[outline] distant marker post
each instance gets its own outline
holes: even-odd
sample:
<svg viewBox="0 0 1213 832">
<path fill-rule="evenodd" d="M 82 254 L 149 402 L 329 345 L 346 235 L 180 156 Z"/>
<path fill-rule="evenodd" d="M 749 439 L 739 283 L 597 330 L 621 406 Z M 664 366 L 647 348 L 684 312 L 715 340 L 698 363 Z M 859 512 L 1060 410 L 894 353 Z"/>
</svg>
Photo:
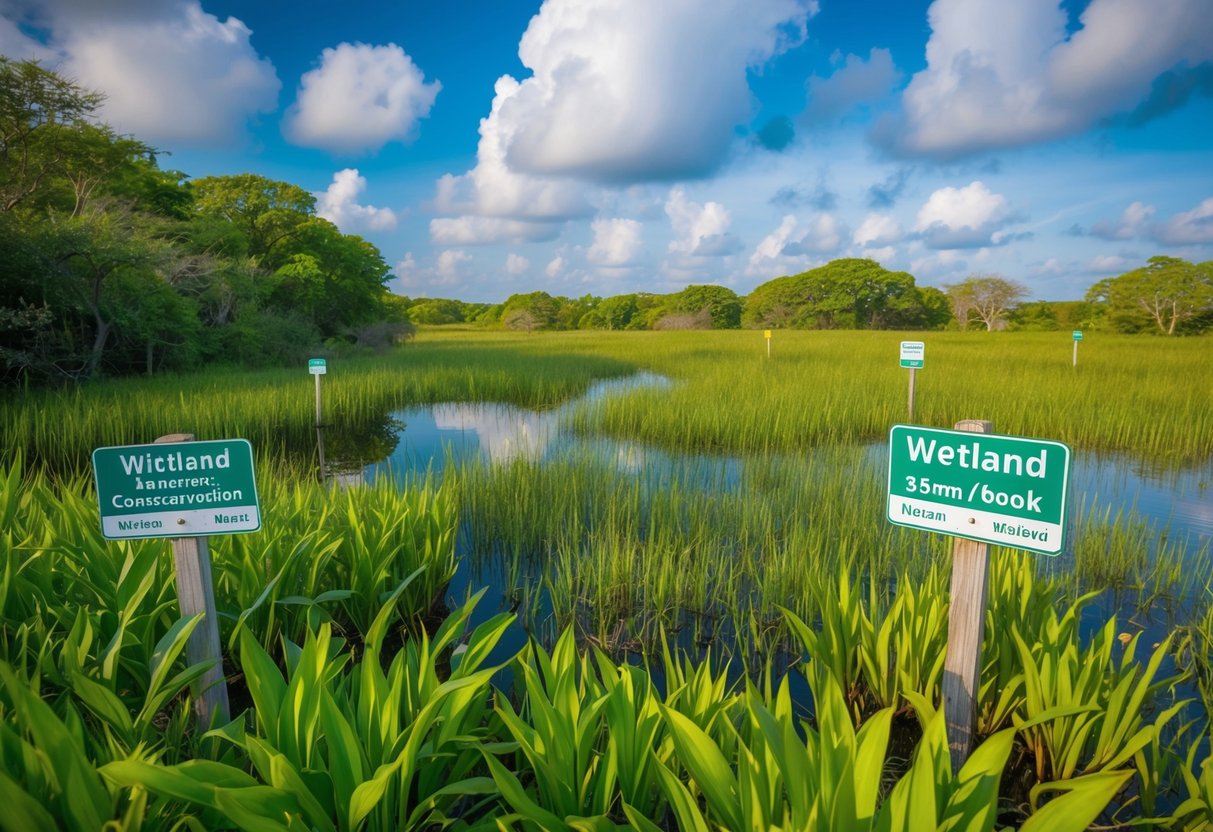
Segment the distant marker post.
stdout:
<svg viewBox="0 0 1213 832">
<path fill-rule="evenodd" d="M 1083 340 L 1083 332 L 1080 330 L 1076 330 L 1072 331 L 1073 349 L 1072 367 L 1077 367 L 1078 343 Z"/>
<path fill-rule="evenodd" d="M 318 448 L 318 458 L 321 482 L 325 480 L 325 464 L 323 439 L 321 376 L 327 374 L 327 366 L 326 359 L 320 358 L 313 358 L 308 361 L 309 373 L 315 377 L 315 426 L 317 434 Z"/>
<path fill-rule="evenodd" d="M 766 340 L 767 356 L 769 360 L 771 353 L 771 346 L 772 330 L 768 329 L 764 329 L 764 337 Z"/>
<path fill-rule="evenodd" d="M 900 346 L 900 367 L 909 369 L 908 412 L 908 421 L 912 421 L 915 401 L 915 392 L 916 370 L 925 366 L 925 346 L 923 341 L 901 341 Z"/>
</svg>

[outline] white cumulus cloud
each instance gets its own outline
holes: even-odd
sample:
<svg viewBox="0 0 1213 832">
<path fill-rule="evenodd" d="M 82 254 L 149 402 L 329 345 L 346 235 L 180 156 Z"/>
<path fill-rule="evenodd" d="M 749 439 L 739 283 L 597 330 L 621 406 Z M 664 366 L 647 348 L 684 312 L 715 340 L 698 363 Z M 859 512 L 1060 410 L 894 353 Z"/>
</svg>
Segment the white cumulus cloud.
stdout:
<svg viewBox="0 0 1213 832">
<path fill-rule="evenodd" d="M 471 256 L 466 252 L 456 249 L 447 249 L 438 254 L 436 269 L 440 278 L 450 281 L 460 277 L 462 266 L 472 260 Z"/>
<path fill-rule="evenodd" d="M 438 180 L 435 207 L 440 212 L 457 214 L 553 221 L 585 216 L 593 211 L 580 184 L 558 179 L 521 174 L 510 169 L 505 159 L 508 137 L 497 114 L 503 103 L 517 86 L 517 82 L 504 75 L 497 83 L 490 117 L 481 120 L 476 167 L 464 175 L 445 175 Z"/>
<path fill-rule="evenodd" d="M 389 208 L 381 208 L 359 204 L 358 198 L 366 190 L 367 182 L 357 169 L 349 168 L 334 173 L 332 182 L 324 192 L 317 195 L 316 214 L 331 221 L 344 233 L 351 233 L 361 230 L 380 231 L 394 229 L 397 223 L 396 214 Z"/>
<path fill-rule="evenodd" d="M 453 218 L 436 218 L 430 221 L 430 238 L 437 245 L 485 245 L 501 243 L 517 243 L 550 241 L 558 236 L 560 228 L 558 224 L 547 222 L 539 222 L 467 215 Z"/>
<path fill-rule="evenodd" d="M 1003 242 L 1002 228 L 1012 216 L 1011 205 L 1004 195 L 991 192 L 983 182 L 975 181 L 962 188 L 946 187 L 934 191 L 918 211 L 915 229 L 929 247 L 937 249 L 974 248 Z"/>
<path fill-rule="evenodd" d="M 271 61 L 260 57 L 250 43 L 251 30 L 234 16 L 222 20 L 204 11 L 197 0 L 138 1 L 89 4 L 64 0 L 15 0 L 5 4 L 4 47 L 16 58 L 35 57 L 51 62 L 56 70 L 106 94 L 98 115 L 120 132 L 133 134 L 153 144 L 211 145 L 229 142 L 244 132 L 251 117 L 276 109 L 280 83 Z M 46 33 L 46 41 L 34 50 L 10 21 L 19 21 Z"/>
<path fill-rule="evenodd" d="M 1213 57 L 1213 18 L 1207 0 L 1091 0 L 1082 13 L 1076 31 L 1067 31 L 1067 14 L 1060 0 L 935 0 L 927 13 L 932 32 L 926 48 L 927 67 L 913 77 L 902 97 L 904 123 L 886 123 L 883 140 L 907 153 L 947 157 L 1053 139 L 1085 130 L 1105 118 L 1131 111 L 1150 95 L 1152 83 L 1163 74 L 1184 67 L 1194 68 Z"/>
<path fill-rule="evenodd" d="M 1103 221 L 1097 222 L 1091 227 L 1090 234 L 1110 241 L 1131 239 L 1141 234 L 1154 214 L 1156 209 L 1139 201 L 1135 201 L 1126 208 L 1119 219 L 1113 222 Z"/>
<path fill-rule="evenodd" d="M 662 0 L 546 0 L 522 37 L 518 56 L 533 75 L 514 85 L 494 113 L 507 140 L 507 158 L 512 168 L 534 174 L 578 176 L 611 183 L 704 176 L 723 162 L 733 138 L 733 128 L 747 120 L 752 108 L 746 72 L 803 39 L 807 20 L 816 8 L 815 0 Z"/>
<path fill-rule="evenodd" d="M 903 234 L 903 230 L 897 220 L 888 215 L 873 213 L 868 213 L 854 234 L 852 239 L 855 245 L 864 246 L 880 246 L 900 240 Z"/>
<path fill-rule="evenodd" d="M 530 265 L 530 261 L 525 257 L 512 252 L 507 255 L 505 267 L 507 272 L 512 275 L 519 275 L 526 271 Z"/>
<path fill-rule="evenodd" d="M 427 116 L 441 87 L 439 82 L 426 83 L 424 74 L 402 48 L 394 44 L 383 46 L 343 43 L 322 51 L 320 67 L 303 74 L 295 102 L 287 112 L 283 126 L 284 134 L 295 144 L 343 153 L 377 149 L 392 141 L 406 141 L 412 136 L 420 119 Z"/>
<path fill-rule="evenodd" d="M 1151 236 L 1158 242 L 1170 245 L 1189 245 L 1213 243 L 1213 196 L 1204 200 L 1192 210 L 1178 214 L 1151 229 Z"/>
<path fill-rule="evenodd" d="M 730 213 L 722 204 L 712 201 L 701 204 L 688 200 L 682 187 L 676 187 L 671 190 L 664 207 L 675 235 L 668 245 L 668 252 L 701 256 L 719 256 L 732 253 L 740 248 L 740 241 L 728 232 L 731 221 Z"/>
<path fill-rule="evenodd" d="M 643 226 L 637 220 L 616 218 L 613 219 L 597 219 L 592 222 L 591 227 L 594 234 L 594 241 L 587 254 L 587 259 L 601 266 L 620 266 L 630 264 L 642 247 L 641 231 Z"/>
</svg>

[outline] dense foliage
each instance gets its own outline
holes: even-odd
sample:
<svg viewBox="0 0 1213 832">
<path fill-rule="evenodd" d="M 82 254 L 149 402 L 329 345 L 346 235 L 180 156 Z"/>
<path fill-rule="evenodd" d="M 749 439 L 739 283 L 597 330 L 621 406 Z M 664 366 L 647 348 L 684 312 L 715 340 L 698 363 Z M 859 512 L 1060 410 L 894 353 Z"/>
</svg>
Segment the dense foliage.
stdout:
<svg viewBox="0 0 1213 832">
<path fill-rule="evenodd" d="M 214 362 L 264 363 L 293 359 L 327 339 L 342 342 L 389 342 L 407 331 L 404 307 L 385 290 L 390 271 L 376 247 L 316 216 L 313 195 L 294 185 L 248 174 L 188 181 L 182 173 L 160 169 L 155 150 L 135 139 L 119 135 L 94 117 L 101 97 L 31 61 L 16 62 L 0 57 L 0 382 L 85 379 L 102 372 L 116 374 L 186 368 Z"/>
</svg>

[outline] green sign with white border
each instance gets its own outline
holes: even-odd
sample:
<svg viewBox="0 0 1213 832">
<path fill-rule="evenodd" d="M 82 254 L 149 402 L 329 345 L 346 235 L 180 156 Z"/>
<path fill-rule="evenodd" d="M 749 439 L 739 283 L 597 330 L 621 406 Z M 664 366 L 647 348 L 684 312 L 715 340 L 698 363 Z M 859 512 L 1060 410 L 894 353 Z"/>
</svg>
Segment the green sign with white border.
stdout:
<svg viewBox="0 0 1213 832">
<path fill-rule="evenodd" d="M 104 538 L 111 539 L 183 537 L 252 532 L 260 530 L 261 521 L 250 442 L 243 439 L 105 447 L 94 450 L 92 457 Z"/>
<path fill-rule="evenodd" d="M 317 375 L 322 375 L 327 373 L 326 359 L 320 358 L 309 359 L 308 365 L 310 374 Z"/>
<path fill-rule="evenodd" d="M 1072 333 L 1072 337 L 1074 341 L 1083 341 L 1083 332 L 1080 330 L 1074 330 Z"/>
<path fill-rule="evenodd" d="M 924 367 L 925 351 L 925 346 L 924 342 L 918 341 L 902 341 L 900 344 L 900 367 L 905 368 L 916 369 Z"/>
<path fill-rule="evenodd" d="M 1050 555 L 1058 555 L 1064 550 L 1067 498 L 1071 453 L 1067 445 L 1055 441 L 895 424 L 890 432 L 887 518 L 892 523 Z"/>
</svg>

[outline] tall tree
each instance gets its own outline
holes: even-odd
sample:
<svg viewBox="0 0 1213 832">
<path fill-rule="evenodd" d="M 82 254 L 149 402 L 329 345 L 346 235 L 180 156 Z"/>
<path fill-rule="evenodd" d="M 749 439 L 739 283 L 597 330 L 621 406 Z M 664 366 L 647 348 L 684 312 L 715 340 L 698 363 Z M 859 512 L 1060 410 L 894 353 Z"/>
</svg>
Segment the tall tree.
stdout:
<svg viewBox="0 0 1213 832">
<path fill-rule="evenodd" d="M 88 124 L 103 99 L 99 93 L 89 91 L 30 60 L 16 62 L 0 55 L 0 212 L 10 212 L 45 187 L 49 178 L 62 175 L 64 159 L 72 152 L 73 129 Z"/>
<path fill-rule="evenodd" d="M 223 218 L 241 230 L 248 242 L 248 254 L 258 266 L 272 271 L 285 263 L 292 252 L 285 250 L 289 242 L 299 235 L 303 226 L 314 214 L 315 200 L 313 195 L 299 186 L 252 174 L 241 174 L 229 176 L 206 177 L 192 182 L 197 209 L 203 214 Z"/>
<path fill-rule="evenodd" d="M 967 328 L 974 315 L 983 323 L 988 332 L 1004 324 L 1005 315 L 1027 294 L 1027 288 L 1021 284 L 996 275 L 974 275 L 959 283 L 944 286 L 952 302 L 955 315 L 963 328 Z"/>
<path fill-rule="evenodd" d="M 1097 283 L 1087 292 L 1087 301 L 1106 306 L 1110 320 L 1119 329 L 1130 332 L 1150 328 L 1161 334 L 1174 335 L 1187 329 L 1200 332 L 1213 322 L 1213 262 L 1194 264 L 1175 257 L 1155 256 L 1143 267 Z"/>
</svg>

